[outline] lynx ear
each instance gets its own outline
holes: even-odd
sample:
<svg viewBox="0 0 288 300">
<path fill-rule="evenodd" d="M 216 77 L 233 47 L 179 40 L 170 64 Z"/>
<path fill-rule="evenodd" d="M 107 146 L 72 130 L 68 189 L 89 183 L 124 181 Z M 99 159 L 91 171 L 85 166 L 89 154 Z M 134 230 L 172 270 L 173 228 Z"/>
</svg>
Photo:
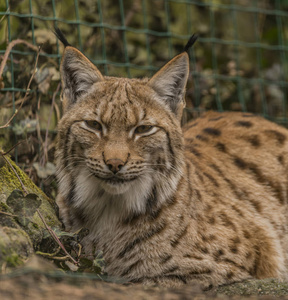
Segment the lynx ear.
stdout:
<svg viewBox="0 0 288 300">
<path fill-rule="evenodd" d="M 185 93 L 185 89 L 189 73 L 189 57 L 187 53 L 183 52 L 175 57 L 171 60 L 163 67 L 148 81 L 148 85 L 156 91 L 160 97 L 170 108 L 176 115 L 177 117 L 181 118 L 182 110 L 185 106 L 185 98 L 184 100 Z"/>
<path fill-rule="evenodd" d="M 82 94 L 87 93 L 93 84 L 103 80 L 103 76 L 94 64 L 85 56 L 81 52 L 75 48 L 68 45 L 65 49 L 62 59 L 60 69 L 62 85 L 63 93 L 62 91 L 63 101 L 63 105 L 64 109 L 65 109 L 72 104 L 76 103 Z"/>
<path fill-rule="evenodd" d="M 102 75 L 94 64 L 84 55 L 78 50 L 70 45 L 62 32 L 59 28 L 55 26 L 54 29 L 54 33 L 58 39 L 62 42 L 65 48 L 63 56 L 61 62 L 60 68 L 62 87 L 62 93 L 63 107 L 64 111 L 72 104 L 76 103 L 81 95 L 87 92 L 91 87 L 95 83 L 104 79 Z"/>
</svg>

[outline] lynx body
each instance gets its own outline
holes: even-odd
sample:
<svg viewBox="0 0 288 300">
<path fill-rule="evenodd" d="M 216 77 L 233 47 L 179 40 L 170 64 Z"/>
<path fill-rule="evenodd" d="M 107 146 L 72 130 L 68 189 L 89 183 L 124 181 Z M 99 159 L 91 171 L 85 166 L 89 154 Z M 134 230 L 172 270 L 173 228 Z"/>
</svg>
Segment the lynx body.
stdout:
<svg viewBox="0 0 288 300">
<path fill-rule="evenodd" d="M 89 229 L 88 243 L 103 251 L 109 275 L 123 277 L 133 282 L 154 283 L 169 286 L 176 286 L 196 280 L 208 287 L 216 286 L 254 277 L 259 278 L 272 277 L 287 278 L 287 195 L 288 133 L 286 129 L 263 119 L 246 113 L 218 113 L 210 112 L 182 128 L 180 124 L 184 105 L 185 87 L 189 71 L 189 59 L 186 51 L 176 56 L 150 79 L 133 79 L 106 77 L 79 51 L 68 44 L 59 31 L 60 38 L 66 46 L 61 64 L 62 92 L 64 114 L 58 126 L 57 162 L 59 189 L 57 200 L 62 218 L 67 230 L 74 231 L 84 226 Z"/>
</svg>

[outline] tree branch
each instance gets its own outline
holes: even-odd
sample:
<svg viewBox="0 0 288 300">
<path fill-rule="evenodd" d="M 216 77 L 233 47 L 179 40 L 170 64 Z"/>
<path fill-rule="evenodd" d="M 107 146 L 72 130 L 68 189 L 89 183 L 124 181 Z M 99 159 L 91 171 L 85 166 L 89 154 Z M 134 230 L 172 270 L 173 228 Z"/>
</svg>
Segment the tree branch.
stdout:
<svg viewBox="0 0 288 300">
<path fill-rule="evenodd" d="M 0 129 L 7 128 L 10 124 L 11 122 L 19 112 L 27 98 L 29 94 L 30 90 L 30 86 L 34 77 L 35 73 L 36 75 L 36 70 L 38 62 L 39 54 L 40 54 L 41 46 L 38 47 L 37 55 L 33 71 L 32 75 L 27 86 L 26 92 L 24 97 L 18 109 L 16 109 L 14 113 L 11 117 L 7 122 L 5 125 L 1 126 L 0 125 Z M 3 70 L 1 71 L 1 66 L 0 68 L 0 78 L 2 73 Z M 6 55 L 7 49 L 6 51 L 4 56 Z M 2 67 L 3 60 L 1 64 Z"/>
<path fill-rule="evenodd" d="M 65 253 L 72 261 L 75 265 L 77 265 L 79 264 L 67 251 L 64 246 L 61 242 L 58 237 L 55 233 L 47 224 L 45 220 L 39 210 L 37 208 L 37 212 L 43 223 L 51 236 L 55 241 L 61 248 Z"/>
</svg>

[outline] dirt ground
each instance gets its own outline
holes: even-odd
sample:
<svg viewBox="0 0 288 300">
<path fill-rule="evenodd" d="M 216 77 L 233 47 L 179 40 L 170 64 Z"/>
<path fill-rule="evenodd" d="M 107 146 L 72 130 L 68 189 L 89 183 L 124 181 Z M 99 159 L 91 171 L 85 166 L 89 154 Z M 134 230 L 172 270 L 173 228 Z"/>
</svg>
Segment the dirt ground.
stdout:
<svg viewBox="0 0 288 300">
<path fill-rule="evenodd" d="M 88 300 L 92 299 L 109 300 L 139 300 L 182 300 L 195 299 L 199 300 L 212 299 L 219 299 L 223 300 L 234 299 L 266 299 L 288 299 L 288 282 L 282 282 L 276 279 L 252 280 L 236 283 L 205 292 L 202 291 L 199 285 L 195 284 L 186 285 L 179 289 L 166 289 L 159 287 L 145 287 L 139 284 L 130 284 L 120 278 L 104 277 L 100 280 L 98 275 L 94 273 L 66 273 L 62 270 L 57 268 L 49 261 L 34 255 L 24 266 L 10 270 L 6 269 L 0 276 L 0 300 L 56 300 Z M 106 283 L 103 279 L 110 281 Z"/>
<path fill-rule="evenodd" d="M 125 286 L 118 284 L 111 284 L 97 281 L 89 282 L 67 282 L 67 280 L 59 281 L 52 280 L 42 275 L 36 274 L 31 274 L 5 280 L 0 282 L 0 299 L 7 300 L 18 299 L 27 299 L 31 300 L 46 299 L 61 300 L 63 299 L 76 300 L 101 299 L 110 300 L 143 299 L 155 300 L 158 299 L 168 300 L 185 299 L 209 299 L 213 298 L 224 299 L 230 299 L 226 296 L 204 295 L 197 286 L 188 286 L 180 290 L 174 290 L 170 291 L 157 288 L 150 288 L 146 289 L 139 285 Z"/>
<path fill-rule="evenodd" d="M 74 300 L 103 299 L 108 300 L 137 299 L 161 299 L 165 300 L 188 299 L 194 298 L 196 295 L 198 299 L 206 299 L 206 297 L 201 295 L 201 291 L 196 287 L 191 287 L 175 291 L 167 291 L 156 288 L 144 289 L 141 285 L 125 286 L 118 284 L 112 284 L 96 281 L 84 282 L 77 282 L 57 281 L 49 279 L 43 275 L 29 274 L 29 275 L 8 279 L 0 282 L 0 299 L 6 300 L 19 299 L 27 299 L 31 300 L 46 299 L 60 300 L 65 299 Z"/>
<path fill-rule="evenodd" d="M 61 300 L 65 299 L 74 300 L 88 300 L 92 299 L 119 300 L 126 299 L 177 300 L 196 299 L 200 300 L 211 299 L 246 299 L 251 292 L 249 299 L 275 299 L 276 290 L 281 292 L 276 299 L 288 299 L 288 291 L 287 284 L 281 287 L 278 282 L 274 280 L 266 280 L 266 285 L 261 284 L 262 281 L 257 281 L 257 284 L 246 282 L 243 290 L 243 283 L 234 286 L 228 289 L 232 294 L 236 293 L 236 295 L 226 295 L 220 290 L 221 294 L 216 291 L 202 292 L 198 285 L 188 286 L 184 286 L 182 289 L 172 290 L 155 287 L 146 288 L 140 285 L 127 285 L 103 282 L 98 280 L 92 280 L 80 278 L 57 278 L 45 275 L 34 271 L 16 275 L 0 279 L 0 300 L 34 300 L 45 299 Z"/>
</svg>

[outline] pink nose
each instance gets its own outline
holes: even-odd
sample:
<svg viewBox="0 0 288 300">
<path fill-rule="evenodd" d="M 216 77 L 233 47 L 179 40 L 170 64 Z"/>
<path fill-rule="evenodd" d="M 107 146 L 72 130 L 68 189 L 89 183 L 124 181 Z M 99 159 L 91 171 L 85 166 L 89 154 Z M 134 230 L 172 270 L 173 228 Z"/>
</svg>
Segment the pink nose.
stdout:
<svg viewBox="0 0 288 300">
<path fill-rule="evenodd" d="M 124 162 L 120 159 L 110 159 L 106 161 L 106 165 L 108 166 L 109 170 L 113 172 L 115 174 L 120 171 L 123 166 L 124 166 Z"/>
</svg>

